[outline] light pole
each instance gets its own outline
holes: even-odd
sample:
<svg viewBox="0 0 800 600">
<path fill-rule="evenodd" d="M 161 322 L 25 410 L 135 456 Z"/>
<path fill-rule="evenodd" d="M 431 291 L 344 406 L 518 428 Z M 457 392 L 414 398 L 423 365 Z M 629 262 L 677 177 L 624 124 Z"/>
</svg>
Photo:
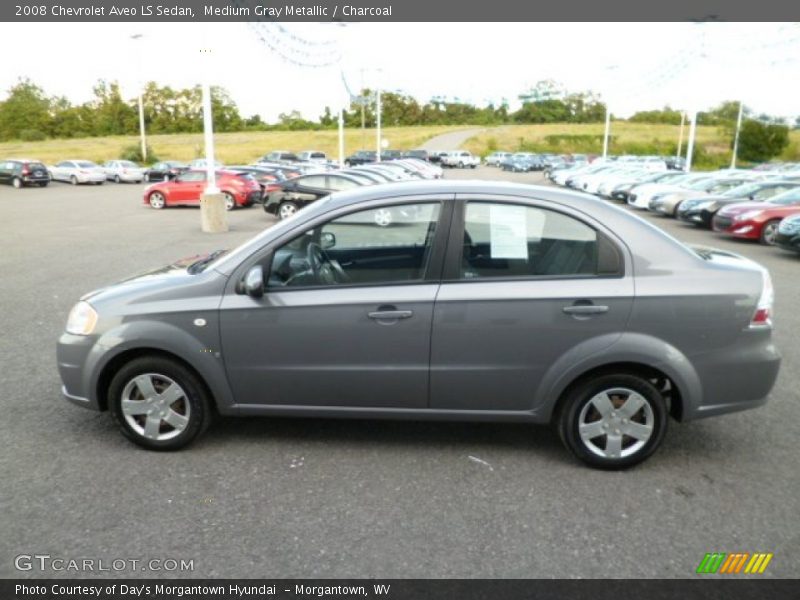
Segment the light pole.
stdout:
<svg viewBox="0 0 800 600">
<path fill-rule="evenodd" d="M 736 169 L 736 164 L 738 148 L 740 130 L 742 122 L 743 112 L 743 102 L 738 103 L 740 104 L 738 114 L 732 156 L 731 165 L 731 169 Z"/>
<path fill-rule="evenodd" d="M 138 72 L 138 80 L 137 84 L 138 90 L 138 111 L 142 162 L 146 164 L 147 158 L 147 150 L 145 132 L 145 125 L 143 103 L 143 86 L 141 60 L 141 54 L 137 52 Z M 135 34 L 130 36 L 130 39 L 135 41 L 143 38 L 143 34 Z"/>
<path fill-rule="evenodd" d="M 692 109 L 689 114 L 690 121 L 688 142 L 687 147 L 687 153 L 685 169 L 684 169 L 687 173 L 691 171 L 691 166 L 692 162 L 696 131 L 697 111 Z"/>
<path fill-rule="evenodd" d="M 607 98 L 606 104 L 605 127 L 603 145 L 603 151 L 602 155 L 603 159 L 606 159 L 608 155 L 608 150 L 610 134 L 610 125 L 611 119 L 610 106 L 610 102 Z M 618 68 L 618 65 L 609 65 L 604 70 L 610 75 L 612 71 Z M 606 82 L 607 90 L 612 87 L 610 83 Z"/>
<path fill-rule="evenodd" d="M 681 111 L 681 120 L 679 134 L 679 142 L 677 147 L 676 158 L 680 158 L 681 154 L 683 139 L 683 134 L 685 121 L 686 113 L 685 111 Z"/>
<path fill-rule="evenodd" d="M 213 65 L 210 45 L 212 38 L 211 31 L 206 31 L 203 48 L 201 48 L 201 88 L 205 155 L 206 187 L 200 199 L 201 217 L 201 228 L 203 232 L 215 233 L 229 231 L 226 210 L 226 196 L 222 194 L 216 184 L 216 172 L 213 130 L 213 121 L 210 78 Z"/>
<path fill-rule="evenodd" d="M 381 163 L 381 92 L 379 83 L 376 87 L 376 153 L 377 151 L 376 161 Z"/>
</svg>

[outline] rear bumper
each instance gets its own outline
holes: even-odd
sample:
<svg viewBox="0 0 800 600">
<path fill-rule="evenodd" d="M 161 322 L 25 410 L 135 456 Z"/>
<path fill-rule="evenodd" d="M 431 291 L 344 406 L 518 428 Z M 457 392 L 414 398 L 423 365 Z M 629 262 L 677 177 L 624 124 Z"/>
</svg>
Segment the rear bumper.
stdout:
<svg viewBox="0 0 800 600">
<path fill-rule="evenodd" d="M 742 345 L 706 356 L 697 369 L 703 387 L 701 403 L 684 402 L 682 420 L 693 420 L 756 408 L 765 404 L 777 379 L 781 363 L 781 357 L 766 331 L 753 331 L 752 335 L 765 337 L 760 343 Z"/>
</svg>

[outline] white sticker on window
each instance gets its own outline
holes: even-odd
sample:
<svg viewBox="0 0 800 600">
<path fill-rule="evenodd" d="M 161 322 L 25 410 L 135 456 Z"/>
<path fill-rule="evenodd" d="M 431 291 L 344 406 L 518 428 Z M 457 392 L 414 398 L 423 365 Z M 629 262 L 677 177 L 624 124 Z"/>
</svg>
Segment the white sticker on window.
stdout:
<svg viewBox="0 0 800 600">
<path fill-rule="evenodd" d="M 490 229 L 490 251 L 492 259 L 528 259 L 528 224 L 526 218 L 526 208 L 520 206 L 498 205 L 491 205 L 489 213 Z"/>
</svg>

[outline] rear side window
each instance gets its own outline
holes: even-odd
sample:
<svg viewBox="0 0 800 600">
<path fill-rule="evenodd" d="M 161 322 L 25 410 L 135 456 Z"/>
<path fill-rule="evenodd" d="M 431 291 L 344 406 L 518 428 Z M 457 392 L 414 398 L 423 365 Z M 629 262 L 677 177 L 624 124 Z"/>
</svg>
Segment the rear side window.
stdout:
<svg viewBox="0 0 800 600">
<path fill-rule="evenodd" d="M 584 222 L 559 212 L 532 206 L 486 202 L 469 202 L 466 207 L 463 249 L 460 272 L 460 279 L 493 278 L 514 278 L 616 275 L 622 271 L 622 257 L 614 244 Z"/>
</svg>

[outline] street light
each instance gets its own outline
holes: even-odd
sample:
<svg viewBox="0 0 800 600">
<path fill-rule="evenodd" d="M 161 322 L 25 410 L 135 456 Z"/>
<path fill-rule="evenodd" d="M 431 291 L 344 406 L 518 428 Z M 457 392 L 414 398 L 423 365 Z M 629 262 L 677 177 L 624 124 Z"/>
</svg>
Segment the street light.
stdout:
<svg viewBox="0 0 800 600">
<path fill-rule="evenodd" d="M 606 159 L 608 155 L 608 150 L 610 134 L 610 123 L 611 119 L 610 102 L 607 98 L 606 103 L 605 128 L 603 144 L 603 151 L 602 155 L 603 159 Z M 614 70 L 618 68 L 618 65 L 610 65 L 605 68 L 605 70 L 609 75 Z M 607 88 L 613 87 L 607 83 Z"/>
<path fill-rule="evenodd" d="M 141 60 L 141 54 L 137 52 L 138 60 L 138 80 L 137 84 L 138 90 L 138 107 L 141 149 L 141 153 L 143 164 L 147 159 L 147 152 L 145 132 L 145 127 L 143 103 L 143 86 Z M 138 34 L 130 35 L 130 39 L 135 41 L 143 38 L 143 34 Z"/>
<path fill-rule="evenodd" d="M 733 148 L 732 155 L 731 165 L 731 169 L 736 169 L 736 164 L 738 149 L 740 130 L 742 122 L 743 114 L 743 102 L 739 101 L 739 107 L 738 116 Z"/>
</svg>

